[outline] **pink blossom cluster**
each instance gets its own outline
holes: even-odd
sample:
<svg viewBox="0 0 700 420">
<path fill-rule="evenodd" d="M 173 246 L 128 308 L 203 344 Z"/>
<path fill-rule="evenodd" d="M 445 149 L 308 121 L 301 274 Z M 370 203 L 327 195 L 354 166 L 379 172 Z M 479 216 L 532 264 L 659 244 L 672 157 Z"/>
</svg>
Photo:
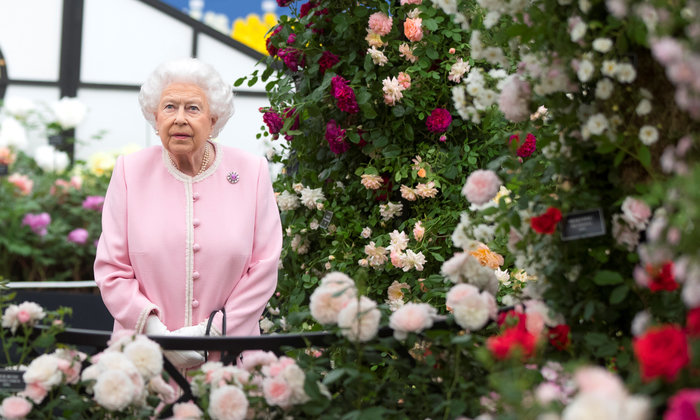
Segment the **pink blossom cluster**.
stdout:
<svg viewBox="0 0 700 420">
<path fill-rule="evenodd" d="M 342 111 L 350 113 L 355 113 L 359 112 L 359 108 L 356 99 L 354 91 L 348 84 L 350 83 L 341 76 L 336 75 L 331 80 L 331 86 L 333 97 L 338 101 L 338 108 Z"/>
<path fill-rule="evenodd" d="M 105 198 L 102 196 L 87 196 L 83 202 L 82 205 L 83 208 L 86 209 L 98 211 L 102 211 Z"/>
<path fill-rule="evenodd" d="M 11 151 L 9 147 L 8 147 L 2 146 L 4 147 L 0 147 L 0 165 L 10 165 L 15 162 L 16 156 L 12 151 Z"/>
<path fill-rule="evenodd" d="M 495 321 L 498 315 L 497 306 L 494 296 L 487 291 L 481 291 L 472 284 L 461 283 L 454 286 L 448 293 L 446 297 L 446 306 L 453 312 L 456 322 L 463 328 L 470 331 L 475 331 L 484 327 L 490 320 Z"/>
<path fill-rule="evenodd" d="M 54 195 L 58 193 L 63 194 L 68 193 L 71 189 L 78 190 L 82 189 L 82 178 L 79 176 L 73 176 L 69 181 L 62 179 L 57 179 L 54 183 L 50 189 L 50 195 Z"/>
<path fill-rule="evenodd" d="M 384 94 L 384 102 L 388 105 L 392 106 L 399 102 L 403 96 L 403 91 L 410 88 L 411 84 L 411 76 L 404 72 L 400 72 L 398 77 L 388 77 L 382 81 L 383 87 L 382 89 Z"/>
<path fill-rule="evenodd" d="M 631 252 L 638 244 L 639 242 L 640 233 L 648 226 L 651 215 L 651 210 L 646 203 L 638 199 L 631 197 L 626 197 L 621 207 L 622 213 L 614 215 L 612 221 L 612 234 L 618 244 L 625 247 Z"/>
<path fill-rule="evenodd" d="M 47 233 L 47 227 L 51 222 L 51 218 L 49 214 L 45 212 L 37 214 L 28 213 L 23 217 L 22 224 L 24 226 L 29 226 L 32 231 L 36 234 L 40 236 L 45 236 Z"/>
<path fill-rule="evenodd" d="M 87 241 L 89 234 L 87 230 L 83 228 L 76 228 L 70 232 L 67 236 L 67 240 L 72 243 L 80 245 L 85 244 Z"/>
<path fill-rule="evenodd" d="M 677 39 L 670 37 L 663 37 L 651 41 L 651 50 L 652 54 L 666 69 L 666 74 L 671 82 L 676 86 L 675 98 L 676 102 L 681 109 L 686 110 L 694 119 L 700 119 L 700 55 L 691 51 L 683 45 Z"/>
</svg>

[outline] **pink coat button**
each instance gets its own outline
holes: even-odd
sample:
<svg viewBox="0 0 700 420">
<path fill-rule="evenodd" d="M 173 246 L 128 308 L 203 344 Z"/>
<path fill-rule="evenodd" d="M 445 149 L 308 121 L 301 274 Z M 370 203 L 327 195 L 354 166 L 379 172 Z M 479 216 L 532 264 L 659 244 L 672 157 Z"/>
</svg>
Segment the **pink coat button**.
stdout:
<svg viewBox="0 0 700 420">
<path fill-rule="evenodd" d="M 193 246 L 193 251 L 196 252 L 200 251 L 201 247 L 198 243 L 195 243 Z"/>
<path fill-rule="evenodd" d="M 193 221 L 193 225 L 194 227 L 198 227 L 200 224 L 200 220 L 196 218 Z"/>
<path fill-rule="evenodd" d="M 195 280 L 200 278 L 200 273 L 198 271 L 194 271 L 192 275 L 192 278 L 195 279 Z"/>
<path fill-rule="evenodd" d="M 194 192 L 193 195 L 193 200 L 195 201 L 199 199 L 200 198 L 200 194 L 198 192 Z"/>
<path fill-rule="evenodd" d="M 194 299 L 192 301 L 192 306 L 193 308 L 197 308 L 199 305 L 199 304 L 198 300 Z"/>
</svg>

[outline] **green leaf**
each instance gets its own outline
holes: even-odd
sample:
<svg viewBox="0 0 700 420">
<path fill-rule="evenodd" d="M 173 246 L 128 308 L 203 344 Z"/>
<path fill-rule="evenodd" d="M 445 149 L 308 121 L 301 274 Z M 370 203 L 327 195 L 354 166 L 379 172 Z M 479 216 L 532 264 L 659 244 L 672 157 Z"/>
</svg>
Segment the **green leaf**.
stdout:
<svg viewBox="0 0 700 420">
<path fill-rule="evenodd" d="M 346 374 L 346 369 L 342 368 L 338 368 L 338 369 L 331 370 L 324 378 L 322 382 L 326 385 L 329 385 L 335 382 L 341 378 Z"/>
<path fill-rule="evenodd" d="M 436 261 L 443 262 L 445 261 L 443 256 L 442 255 L 438 253 L 432 252 L 431 254 Z"/>
<path fill-rule="evenodd" d="M 585 335 L 585 342 L 592 347 L 598 347 L 603 345 L 609 341 L 608 337 L 605 334 L 596 332 L 590 332 Z"/>
<path fill-rule="evenodd" d="M 246 77 L 245 76 L 238 79 L 234 82 L 234 87 L 237 87 L 241 85 L 246 79 Z"/>
<path fill-rule="evenodd" d="M 395 144 L 391 144 L 382 150 L 383 155 L 388 158 L 393 157 L 399 156 L 401 153 L 401 147 Z"/>
<path fill-rule="evenodd" d="M 645 168 L 650 169 L 651 167 L 651 155 L 648 147 L 641 145 L 638 151 L 638 158 L 639 160 Z"/>
<path fill-rule="evenodd" d="M 594 282 L 598 285 L 612 285 L 619 284 L 623 282 L 623 278 L 618 272 L 606 270 L 601 270 L 596 273 L 594 278 Z"/>
<path fill-rule="evenodd" d="M 614 289 L 611 293 L 608 301 L 612 304 L 616 304 L 620 303 L 624 300 L 627 295 L 629 291 L 629 286 L 622 284 Z"/>
<path fill-rule="evenodd" d="M 392 114 L 396 117 L 402 117 L 405 113 L 405 109 L 404 107 L 400 105 L 397 105 L 392 108 Z"/>
</svg>

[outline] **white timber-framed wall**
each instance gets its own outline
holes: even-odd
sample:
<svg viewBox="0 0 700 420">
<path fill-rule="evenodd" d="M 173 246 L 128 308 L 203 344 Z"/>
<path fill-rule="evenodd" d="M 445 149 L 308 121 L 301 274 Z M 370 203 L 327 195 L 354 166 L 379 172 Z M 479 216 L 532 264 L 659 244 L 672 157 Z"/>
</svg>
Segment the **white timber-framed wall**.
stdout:
<svg viewBox="0 0 700 420">
<path fill-rule="evenodd" d="M 263 156 L 267 147 L 256 137 L 262 124 L 262 116 L 258 109 L 269 105 L 262 82 L 250 87 L 245 84 L 233 89 L 234 80 L 264 68 L 259 62 L 261 54 L 158 0 L 30 0 L 12 1 L 0 0 L 0 99 L 14 96 L 27 98 L 47 105 L 65 96 L 78 98 L 89 107 L 86 119 L 76 128 L 75 136 L 78 141 L 73 152 L 76 159 L 86 159 L 97 151 L 118 151 L 128 145 L 144 147 L 161 143 L 152 128 L 143 118 L 137 100 L 139 88 L 149 73 L 164 60 L 185 57 L 196 57 L 214 66 L 235 92 L 235 113 L 219 136 L 218 141 Z M 91 140 L 92 136 L 103 132 L 101 140 Z"/>
</svg>

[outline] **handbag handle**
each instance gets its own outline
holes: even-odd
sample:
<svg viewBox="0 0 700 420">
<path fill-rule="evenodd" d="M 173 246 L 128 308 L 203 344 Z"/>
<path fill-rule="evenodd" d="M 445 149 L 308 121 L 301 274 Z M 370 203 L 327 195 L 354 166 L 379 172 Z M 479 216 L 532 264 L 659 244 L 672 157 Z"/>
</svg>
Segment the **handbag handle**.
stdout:
<svg viewBox="0 0 700 420">
<path fill-rule="evenodd" d="M 213 321 L 215 315 L 220 311 L 222 312 L 222 328 L 221 332 L 222 336 L 226 336 L 226 312 L 224 306 L 220 309 L 212 311 L 209 318 L 207 323 L 205 332 L 205 336 L 210 336 L 210 333 Z M 205 362 L 209 361 L 208 360 L 208 351 L 205 351 L 204 354 Z"/>
</svg>

